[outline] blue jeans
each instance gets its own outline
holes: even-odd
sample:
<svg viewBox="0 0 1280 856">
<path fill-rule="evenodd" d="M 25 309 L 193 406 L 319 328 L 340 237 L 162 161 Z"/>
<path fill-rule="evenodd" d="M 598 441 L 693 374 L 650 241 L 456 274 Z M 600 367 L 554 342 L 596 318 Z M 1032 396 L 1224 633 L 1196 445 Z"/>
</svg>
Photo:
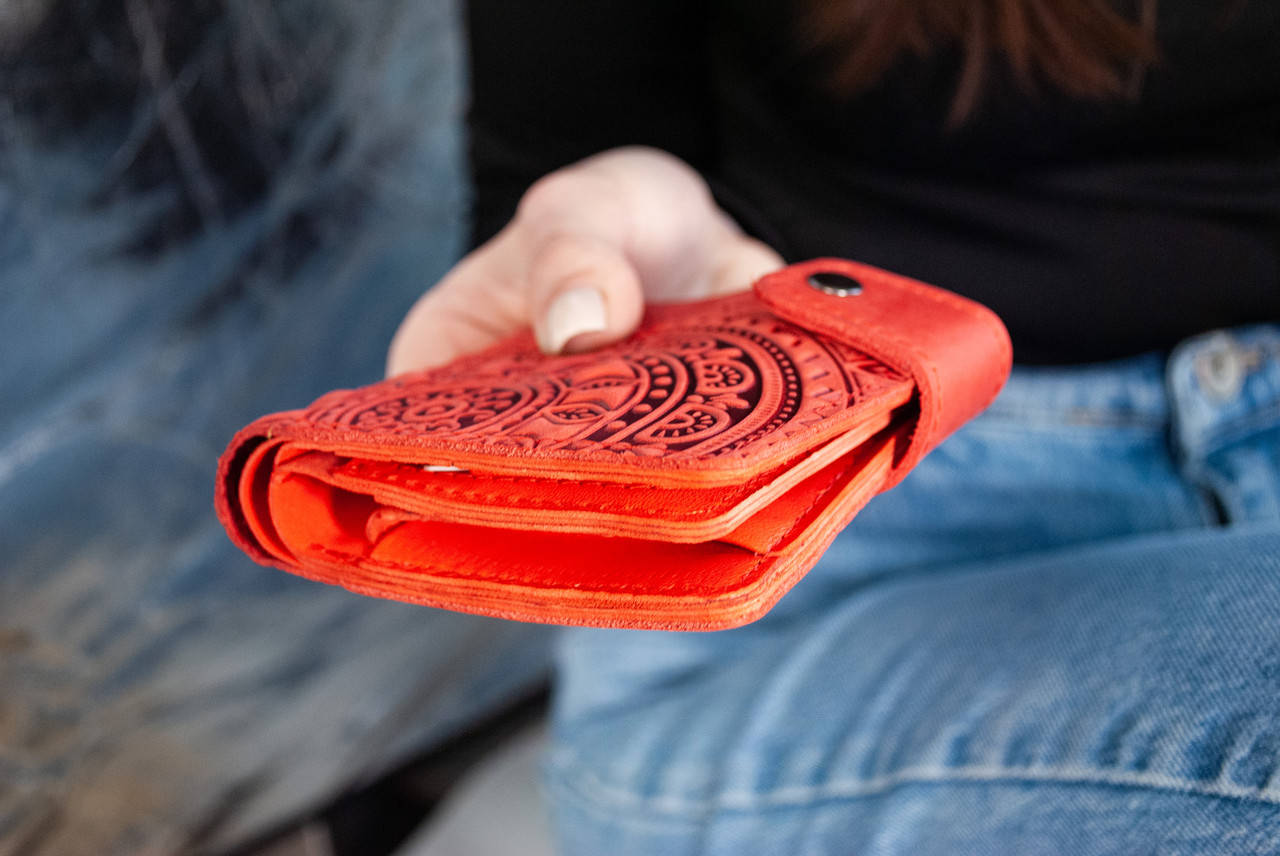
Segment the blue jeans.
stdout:
<svg viewBox="0 0 1280 856">
<path fill-rule="evenodd" d="M 167 191 L 88 203 L 127 144 L 128 120 L 111 139 L 103 128 L 57 147 L 0 114 L 0 854 L 30 856 L 127 856 L 219 851 L 285 823 L 397 766 L 528 691 L 544 679 L 551 629 L 379 601 L 256 566 L 232 546 L 212 513 L 216 458 L 236 429 L 263 413 L 303 405 L 327 390 L 380 378 L 388 339 L 411 302 L 457 258 L 462 232 L 461 140 L 456 130 L 458 57 L 449 6 L 396 0 L 362 9 L 333 76 L 341 84 L 322 118 L 293 130 L 304 139 L 261 202 L 153 258 L 122 252 L 161 212 Z M 293 241 L 293 222 L 327 222 L 310 244 Z M 330 147 L 322 134 L 353 127 Z"/>
<path fill-rule="evenodd" d="M 561 845 L 567 854 L 1137 854 L 1246 854 L 1280 852 L 1280 326 L 1199 336 L 1171 354 L 1091 367 L 1019 369 L 994 407 L 931 454 L 899 488 L 873 501 L 804 580 L 763 621 L 711 635 L 574 629 L 560 637 L 554 739 L 545 774 Z"/>
</svg>

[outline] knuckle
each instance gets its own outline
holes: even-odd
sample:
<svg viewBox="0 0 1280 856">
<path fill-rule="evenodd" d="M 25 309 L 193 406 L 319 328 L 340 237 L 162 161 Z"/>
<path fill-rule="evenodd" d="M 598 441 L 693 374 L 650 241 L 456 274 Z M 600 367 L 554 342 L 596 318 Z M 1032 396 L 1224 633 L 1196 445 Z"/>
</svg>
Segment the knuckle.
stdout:
<svg viewBox="0 0 1280 856">
<path fill-rule="evenodd" d="M 515 219 L 522 227 L 535 230 L 545 230 L 568 224 L 575 224 L 590 231 L 601 229 L 608 231 L 625 219 L 619 184 L 611 174 L 586 164 L 577 164 L 542 176 L 526 190 L 517 207 Z"/>
<path fill-rule="evenodd" d="M 582 202 L 583 192 L 581 178 L 571 169 L 563 169 L 543 176 L 533 183 L 524 193 L 517 207 L 517 219 L 537 221 L 571 209 Z"/>
<path fill-rule="evenodd" d="M 532 257 L 532 266 L 535 271 L 546 277 L 553 277 L 559 279 L 587 274 L 603 264 L 602 253 L 577 236 L 565 233 L 556 233 L 548 236 L 540 242 Z"/>
</svg>

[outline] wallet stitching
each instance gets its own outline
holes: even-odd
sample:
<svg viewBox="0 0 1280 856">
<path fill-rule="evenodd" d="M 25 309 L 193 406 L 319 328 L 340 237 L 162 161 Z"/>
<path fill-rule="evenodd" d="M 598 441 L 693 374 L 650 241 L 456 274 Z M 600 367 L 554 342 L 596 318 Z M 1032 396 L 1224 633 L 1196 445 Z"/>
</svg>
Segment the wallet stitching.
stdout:
<svg viewBox="0 0 1280 856">
<path fill-rule="evenodd" d="M 309 549 L 335 560 L 377 570 L 425 572 L 431 575 L 464 580 L 469 578 L 466 574 L 447 570 L 436 565 L 408 563 L 385 559 L 379 559 L 347 553 L 316 542 L 311 544 Z M 796 524 L 772 541 L 764 553 L 755 553 L 756 558 L 739 576 L 739 581 L 755 574 L 765 562 L 776 557 L 774 551 L 778 545 L 794 535 L 805 525 L 805 519 L 830 493 L 832 488 L 842 475 L 843 471 L 833 474 L 816 494 L 812 502 L 798 515 Z M 523 587 L 553 590 L 567 588 L 561 585 L 539 583 L 526 578 L 500 572 L 483 580 L 475 580 L 481 583 L 499 583 L 518 584 Z M 573 587 L 577 591 L 607 593 L 635 593 L 637 589 L 630 587 L 611 589 L 589 589 Z M 639 593 L 659 592 L 677 588 L 676 582 L 647 587 Z M 717 542 L 736 547 L 727 542 Z M 755 552 L 740 547 L 746 552 Z"/>
<path fill-rule="evenodd" d="M 548 508 L 575 511 L 656 511 L 651 504 L 645 503 L 606 501 L 599 499 L 585 499 L 569 502 L 548 497 L 508 494 L 497 492 L 483 492 L 479 489 L 459 486 L 431 485 L 429 494 L 478 500 L 490 505 L 500 501 L 515 508 Z M 661 488 L 640 484 L 541 478 L 537 481 L 553 484 L 657 491 L 705 490 L 724 495 L 728 490 L 711 488 L 701 489 Z M 428 480 L 411 476 L 406 478 L 377 479 L 378 484 L 404 487 L 408 489 L 420 488 Z M 696 520 L 722 513 L 713 508 L 702 508 L 666 516 L 683 520 Z M 484 476 L 486 480 L 499 480 L 512 483 L 529 484 L 531 480 L 513 476 Z M 735 496 L 751 493 L 751 487 L 762 483 L 764 479 L 754 479 L 734 491 Z M 464 477 L 460 474 L 449 474 L 450 478 Z M 644 516 L 654 517 L 655 513 Z"/>
<path fill-rule="evenodd" d="M 635 490 L 695 490 L 720 491 L 720 488 L 666 488 L 648 484 L 579 479 L 545 476 L 537 476 L 525 477 L 501 474 L 479 474 L 458 472 L 446 474 L 449 479 L 461 479 L 465 478 L 475 480 L 482 478 L 489 481 L 499 481 L 528 484 L 535 480 L 539 483 Z M 397 478 L 394 483 L 405 484 L 414 487 L 420 486 L 425 480 L 415 475 L 403 479 Z M 441 492 L 465 492 L 469 488 L 452 486 L 440 486 L 431 488 Z M 396 466 L 406 469 L 413 469 L 412 465 L 400 464 Z M 753 484 L 761 479 L 753 479 L 747 484 Z"/>
<path fill-rule="evenodd" d="M 445 488 L 438 491 L 448 497 L 461 496 L 468 499 L 480 500 L 488 506 L 501 502 L 514 510 L 526 509 L 547 509 L 573 511 L 622 511 L 626 512 L 643 511 L 651 511 L 646 517 L 654 517 L 659 510 L 664 512 L 664 518 L 685 519 L 698 519 L 720 513 L 715 509 L 708 508 L 691 510 L 681 513 L 672 512 L 668 509 L 654 509 L 651 505 L 644 503 L 616 502 L 607 502 L 600 500 L 583 500 L 575 502 L 557 501 L 553 499 L 533 496 L 519 497 L 510 494 L 490 493 Z"/>
</svg>

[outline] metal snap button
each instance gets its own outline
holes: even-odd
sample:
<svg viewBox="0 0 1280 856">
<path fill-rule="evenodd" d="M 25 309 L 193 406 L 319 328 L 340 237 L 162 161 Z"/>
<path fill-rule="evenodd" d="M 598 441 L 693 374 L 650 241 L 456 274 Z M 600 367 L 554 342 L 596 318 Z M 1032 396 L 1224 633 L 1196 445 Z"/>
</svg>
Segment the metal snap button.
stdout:
<svg viewBox="0 0 1280 856">
<path fill-rule="evenodd" d="M 1196 355 L 1193 365 L 1200 386 L 1210 400 L 1220 404 L 1233 400 L 1240 395 L 1248 376 L 1264 363 L 1265 357 L 1260 348 L 1245 348 L 1227 333 L 1218 333 L 1213 335 L 1206 350 Z"/>
<path fill-rule="evenodd" d="M 1246 367 L 1236 344 L 1228 335 L 1218 335 L 1210 344 L 1208 348 L 1196 356 L 1193 364 L 1199 385 L 1209 398 L 1217 403 L 1224 403 L 1236 397 L 1242 389 L 1246 372 Z"/>
<path fill-rule="evenodd" d="M 824 271 L 811 274 L 808 278 L 808 284 L 815 289 L 825 294 L 840 297 L 856 296 L 862 293 L 863 287 L 861 283 L 855 279 L 846 275 L 829 271 Z"/>
</svg>

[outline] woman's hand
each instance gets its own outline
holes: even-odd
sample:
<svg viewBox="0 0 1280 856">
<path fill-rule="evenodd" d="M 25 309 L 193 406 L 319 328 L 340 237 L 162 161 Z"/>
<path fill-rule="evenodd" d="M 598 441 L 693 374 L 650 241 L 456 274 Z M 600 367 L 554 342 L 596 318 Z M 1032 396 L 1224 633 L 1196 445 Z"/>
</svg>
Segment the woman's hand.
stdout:
<svg viewBox="0 0 1280 856">
<path fill-rule="evenodd" d="M 696 172 L 677 158 L 654 149 L 624 148 L 605 152 L 543 177 L 526 192 L 512 221 L 494 238 L 464 258 L 411 308 L 390 345 L 387 368 L 389 375 L 443 364 L 462 354 L 479 350 L 531 325 L 541 348 L 548 353 L 580 352 L 629 336 L 639 323 L 645 302 L 689 300 L 747 288 L 755 278 L 784 264 L 775 251 L 745 235 L 714 202 L 705 183 Z"/>
</svg>

